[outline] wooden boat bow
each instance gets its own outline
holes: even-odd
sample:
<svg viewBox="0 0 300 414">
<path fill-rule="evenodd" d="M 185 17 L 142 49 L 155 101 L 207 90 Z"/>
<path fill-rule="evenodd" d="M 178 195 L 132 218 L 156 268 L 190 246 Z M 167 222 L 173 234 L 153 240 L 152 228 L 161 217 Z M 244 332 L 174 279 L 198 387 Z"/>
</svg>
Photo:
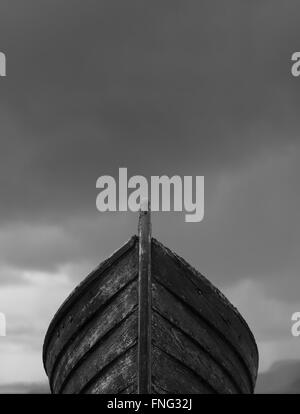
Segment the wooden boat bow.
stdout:
<svg viewBox="0 0 300 414">
<path fill-rule="evenodd" d="M 44 365 L 53 393 L 92 393 L 96 394 L 137 393 L 143 394 L 168 393 L 180 394 L 191 393 L 216 393 L 221 394 L 250 393 L 254 391 L 258 365 L 258 353 L 255 340 L 246 322 L 218 289 L 180 257 L 151 237 L 150 209 L 140 212 L 138 235 L 131 238 L 127 243 L 90 273 L 62 304 L 50 324 L 44 341 L 43 354 Z"/>
</svg>

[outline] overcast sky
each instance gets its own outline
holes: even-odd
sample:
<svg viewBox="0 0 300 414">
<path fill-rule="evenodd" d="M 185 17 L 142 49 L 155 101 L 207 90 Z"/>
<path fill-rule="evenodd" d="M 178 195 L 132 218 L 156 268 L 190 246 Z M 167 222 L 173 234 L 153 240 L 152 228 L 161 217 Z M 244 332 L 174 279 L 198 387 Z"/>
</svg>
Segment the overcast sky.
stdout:
<svg viewBox="0 0 300 414">
<path fill-rule="evenodd" d="M 300 50 L 299 37 L 300 2 L 296 0 L 205 0 L 185 1 L 63 0 L 2 0 L 0 7 L 0 50 L 7 55 L 7 77 L 0 80 L 0 312 L 5 312 L 7 319 L 7 338 L 0 338 L 0 385 L 18 390 L 21 384 L 40 384 L 46 380 L 41 361 L 42 340 L 51 318 L 70 290 L 95 266 L 136 232 L 137 218 L 133 213 L 99 213 L 96 209 L 96 179 L 103 174 L 118 175 L 118 168 L 127 166 L 129 175 L 205 175 L 205 217 L 201 223 L 185 223 L 183 213 L 157 213 L 153 215 L 153 235 L 181 255 L 220 288 L 238 308 L 251 327 L 259 345 L 261 371 L 267 371 L 274 364 L 292 359 L 300 361 L 300 339 L 291 337 L 291 314 L 300 310 L 300 227 L 299 222 L 300 200 L 299 182 L 300 166 L 300 79 L 291 77 L 291 54 Z"/>
</svg>

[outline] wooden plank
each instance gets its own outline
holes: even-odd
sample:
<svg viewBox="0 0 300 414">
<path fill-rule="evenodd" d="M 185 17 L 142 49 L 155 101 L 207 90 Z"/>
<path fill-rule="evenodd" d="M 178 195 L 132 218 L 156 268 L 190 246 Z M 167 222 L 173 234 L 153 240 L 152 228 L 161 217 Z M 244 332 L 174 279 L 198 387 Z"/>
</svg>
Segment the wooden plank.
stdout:
<svg viewBox="0 0 300 414">
<path fill-rule="evenodd" d="M 250 393 L 253 389 L 246 369 L 231 346 L 206 323 L 186 306 L 184 302 L 180 300 L 158 283 L 153 280 L 152 289 L 152 306 L 154 311 L 158 312 L 161 316 L 165 318 L 173 325 L 177 327 L 201 347 L 224 369 L 228 376 L 230 376 L 237 387 L 242 393 Z"/>
<path fill-rule="evenodd" d="M 157 385 L 158 384 L 153 384 L 152 387 L 152 393 L 155 394 L 167 394 L 170 392 L 167 390 L 165 390 Z"/>
<path fill-rule="evenodd" d="M 113 257 L 107 260 L 88 277 L 88 282 L 84 281 L 64 303 L 51 324 L 45 341 L 44 360 L 54 393 L 128 393 L 137 392 L 141 394 L 160 393 L 221 393 L 252 392 L 257 372 L 257 351 L 255 341 L 245 322 L 219 291 L 181 258 L 151 238 L 150 210 L 140 213 L 139 236 Z"/>
<path fill-rule="evenodd" d="M 184 268 L 178 264 L 177 260 L 174 260 L 171 252 L 155 240 L 152 244 L 152 271 L 153 279 L 156 280 L 179 297 L 191 308 L 201 316 L 205 321 L 216 329 L 235 349 L 241 360 L 247 367 L 252 384 L 254 387 L 257 370 L 257 365 L 254 354 L 256 345 L 254 340 L 249 335 L 249 329 L 243 324 L 232 326 L 228 321 L 235 320 L 235 311 L 227 306 L 223 306 L 223 314 L 212 305 L 212 298 L 215 303 L 222 302 L 222 296 L 216 294 L 212 289 L 210 292 L 211 299 L 208 301 L 208 294 L 201 291 L 201 286 L 199 288 L 190 280 L 188 268 Z"/>
<path fill-rule="evenodd" d="M 188 336 L 165 320 L 156 313 L 153 313 L 152 318 L 152 339 L 153 337 L 152 344 L 175 358 L 201 378 L 203 382 L 208 384 L 216 393 L 231 394 L 237 394 L 239 391 L 224 370 L 211 358 L 209 353 L 203 351 L 203 349 L 190 340 Z"/>
<path fill-rule="evenodd" d="M 136 384 L 132 384 L 134 385 L 131 385 L 127 387 L 123 390 L 119 391 L 120 394 L 136 394 L 137 392 L 137 388 Z"/>
<path fill-rule="evenodd" d="M 139 227 L 139 306 L 138 329 L 138 394 L 151 394 L 151 233 L 150 210 L 148 207 L 148 210 L 140 212 Z"/>
<path fill-rule="evenodd" d="M 100 378 L 104 378 L 106 372 L 117 364 L 119 360 L 123 355 L 137 344 L 137 311 L 123 322 L 120 327 L 98 344 L 98 346 L 89 353 L 82 359 L 80 364 L 75 369 L 62 390 L 56 390 L 56 392 L 71 393 L 78 393 L 91 387 L 90 385 Z M 123 389 L 130 384 L 124 381 L 121 389 Z M 114 382 L 115 378 L 112 376 L 110 379 L 110 383 Z"/>
<path fill-rule="evenodd" d="M 59 356 L 64 350 L 68 343 L 74 339 L 87 322 L 93 318 L 96 312 L 100 312 L 101 308 L 105 307 L 111 298 L 121 289 L 137 277 L 138 272 L 137 261 L 138 263 L 137 254 L 138 256 L 137 247 L 131 250 L 127 255 L 123 257 L 115 263 L 103 274 L 99 278 L 94 280 L 88 291 L 84 292 L 82 296 L 79 295 L 76 301 L 68 310 L 57 326 L 57 328 L 49 343 L 46 361 L 47 375 L 51 377 L 53 368 Z"/>
<path fill-rule="evenodd" d="M 154 346 L 153 349 L 153 374 L 152 372 L 153 380 L 153 389 L 162 389 L 166 391 L 166 393 L 173 394 L 214 394 L 213 390 L 206 384 L 200 382 L 198 377 L 190 370 L 181 364 L 181 363 Z"/>
<path fill-rule="evenodd" d="M 52 376 L 52 388 L 57 390 L 61 389 L 63 384 L 67 381 L 70 374 L 91 349 L 98 345 L 99 341 L 103 340 L 104 336 L 111 335 L 111 331 L 114 329 L 118 329 L 119 324 L 137 308 L 137 282 L 135 281 L 128 285 L 126 289 L 119 292 L 115 297 L 115 299 L 88 324 L 82 329 L 78 333 L 75 339 L 70 343 L 68 347 L 64 352 L 56 366 Z"/>
<path fill-rule="evenodd" d="M 44 340 L 43 349 L 43 360 L 44 366 L 47 373 L 46 364 L 46 357 L 48 353 L 48 346 L 51 340 L 55 334 L 63 318 L 71 307 L 77 302 L 78 298 L 88 291 L 95 280 L 99 279 L 106 270 L 110 268 L 113 263 L 115 263 L 122 257 L 135 247 L 138 238 L 134 236 L 128 241 L 120 248 L 109 257 L 98 265 L 71 293 L 59 308 L 55 314 L 49 326 Z"/>
<path fill-rule="evenodd" d="M 134 347 L 124 354 L 112 365 L 105 371 L 101 377 L 100 377 L 83 392 L 89 394 L 117 394 L 121 392 L 124 388 L 124 383 L 131 385 L 136 384 L 136 373 L 137 349 L 138 348 Z"/>
</svg>

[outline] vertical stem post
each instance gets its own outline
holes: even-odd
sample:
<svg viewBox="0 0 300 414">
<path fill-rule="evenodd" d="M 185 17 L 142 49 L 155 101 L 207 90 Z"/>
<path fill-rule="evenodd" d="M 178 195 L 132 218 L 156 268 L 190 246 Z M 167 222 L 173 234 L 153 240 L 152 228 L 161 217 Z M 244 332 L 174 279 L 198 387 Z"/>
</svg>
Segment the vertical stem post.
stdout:
<svg viewBox="0 0 300 414">
<path fill-rule="evenodd" d="M 138 326 L 138 394 L 151 394 L 151 220 L 150 205 L 147 201 L 146 209 L 144 203 L 141 209 L 139 219 L 139 226 L 138 230 L 139 240 L 139 282 L 138 297 L 139 303 Z"/>
</svg>

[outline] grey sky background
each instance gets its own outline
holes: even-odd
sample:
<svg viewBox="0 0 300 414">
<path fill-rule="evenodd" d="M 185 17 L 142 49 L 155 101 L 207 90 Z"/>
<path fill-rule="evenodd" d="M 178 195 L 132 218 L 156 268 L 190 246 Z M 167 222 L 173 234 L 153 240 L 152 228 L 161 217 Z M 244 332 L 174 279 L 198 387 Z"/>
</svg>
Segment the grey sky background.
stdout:
<svg viewBox="0 0 300 414">
<path fill-rule="evenodd" d="M 7 338 L 0 338 L 0 391 L 41 390 L 45 381 L 41 360 L 42 341 L 50 319 L 68 293 L 88 272 L 136 231 L 137 217 L 130 213 L 99 213 L 96 209 L 96 180 L 100 175 L 109 174 L 117 177 L 119 167 L 127 167 L 129 175 L 205 175 L 205 219 L 199 224 L 185 223 L 183 213 L 153 213 L 153 235 L 181 255 L 203 273 L 226 294 L 239 309 L 253 330 L 259 346 L 261 375 L 258 392 L 278 373 L 278 366 L 286 368 L 281 391 L 290 392 L 300 377 L 300 370 L 289 369 L 300 364 L 300 340 L 291 336 L 291 314 L 300 310 L 300 245 L 299 136 L 300 80 L 291 76 L 291 54 L 300 50 L 299 37 L 300 1 L 260 0 L 144 1 L 2 0 L 0 7 L 0 50 L 7 54 L 7 78 L 0 78 L 0 310 L 6 313 L 8 326 Z"/>
</svg>

